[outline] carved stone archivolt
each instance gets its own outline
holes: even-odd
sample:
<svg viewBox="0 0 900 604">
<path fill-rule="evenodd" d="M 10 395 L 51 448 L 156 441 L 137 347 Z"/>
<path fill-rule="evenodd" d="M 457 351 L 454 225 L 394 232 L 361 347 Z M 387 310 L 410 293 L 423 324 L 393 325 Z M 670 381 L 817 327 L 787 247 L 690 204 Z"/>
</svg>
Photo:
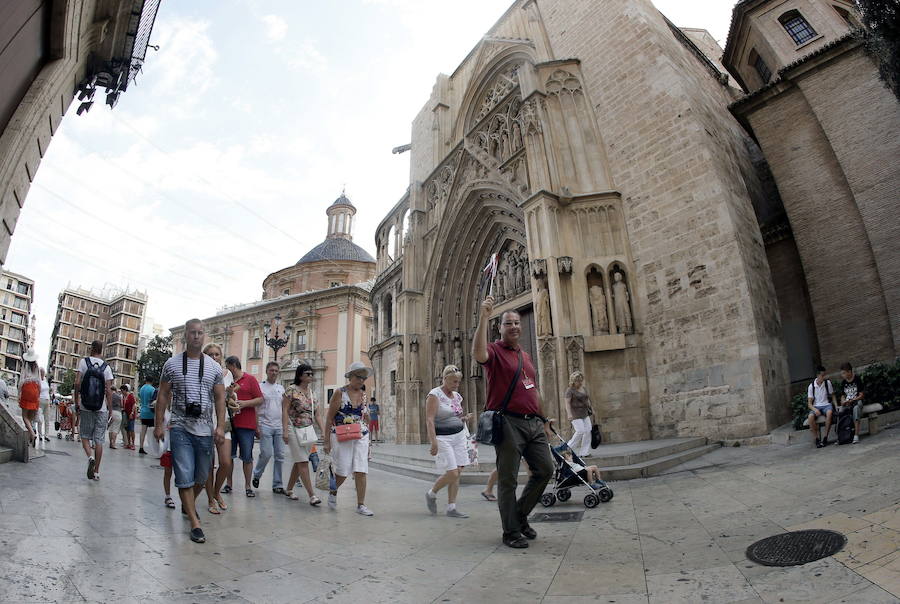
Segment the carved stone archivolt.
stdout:
<svg viewBox="0 0 900 604">
<path fill-rule="evenodd" d="M 477 122 L 481 120 L 487 115 L 511 92 L 518 86 L 517 73 L 521 65 L 514 65 L 503 73 L 499 74 L 491 87 L 485 94 L 482 100 L 480 108 L 478 112 L 474 117 L 474 121 Z"/>
<path fill-rule="evenodd" d="M 494 297 L 497 302 L 502 302 L 520 295 L 529 289 L 530 285 L 527 274 L 529 263 L 528 254 L 523 245 L 513 241 L 508 241 L 499 252 L 499 259 L 497 275 L 495 282 Z M 486 257 L 484 264 L 488 261 Z"/>
</svg>

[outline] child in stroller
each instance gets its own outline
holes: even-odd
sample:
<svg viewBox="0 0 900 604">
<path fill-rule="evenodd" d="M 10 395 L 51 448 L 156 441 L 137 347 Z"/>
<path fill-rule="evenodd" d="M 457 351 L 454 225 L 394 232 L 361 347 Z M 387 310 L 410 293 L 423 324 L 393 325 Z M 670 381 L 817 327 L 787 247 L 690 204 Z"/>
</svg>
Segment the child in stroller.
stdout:
<svg viewBox="0 0 900 604">
<path fill-rule="evenodd" d="M 554 429 L 554 433 L 563 443 L 557 447 L 550 447 L 556 465 L 552 485 L 552 491 L 543 494 L 540 501 L 546 508 L 554 505 L 557 500 L 564 502 L 571 498 L 571 488 L 585 486 L 590 492 L 584 497 L 584 505 L 588 508 L 596 507 L 598 503 L 610 501 L 614 495 L 613 490 L 600 477 L 600 473 L 597 466 L 586 466 L 581 458 L 577 456 Z"/>
</svg>

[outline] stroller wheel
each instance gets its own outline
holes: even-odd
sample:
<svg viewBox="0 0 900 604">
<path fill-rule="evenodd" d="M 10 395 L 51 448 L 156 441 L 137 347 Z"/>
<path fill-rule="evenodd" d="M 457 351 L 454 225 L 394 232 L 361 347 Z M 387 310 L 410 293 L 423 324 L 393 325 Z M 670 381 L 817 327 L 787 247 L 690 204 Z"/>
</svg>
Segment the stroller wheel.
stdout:
<svg viewBox="0 0 900 604">
<path fill-rule="evenodd" d="M 62 439 L 62 435 L 61 433 L 57 433 L 57 437 L 58 439 Z"/>
<path fill-rule="evenodd" d="M 551 492 L 549 493 L 545 493 L 541 496 L 540 503 L 545 507 L 549 507 L 555 504 L 557 497 Z"/>
<path fill-rule="evenodd" d="M 559 489 L 556 494 L 557 499 L 561 502 L 567 502 L 571 497 L 571 490 L 567 488 Z"/>
<path fill-rule="evenodd" d="M 599 501 L 605 503 L 610 501 L 614 496 L 614 494 L 612 490 L 608 488 L 603 488 L 599 493 Z"/>
<path fill-rule="evenodd" d="M 590 508 L 594 508 L 599 504 L 600 500 L 594 493 L 590 493 L 584 497 L 584 503 L 585 507 Z"/>
</svg>

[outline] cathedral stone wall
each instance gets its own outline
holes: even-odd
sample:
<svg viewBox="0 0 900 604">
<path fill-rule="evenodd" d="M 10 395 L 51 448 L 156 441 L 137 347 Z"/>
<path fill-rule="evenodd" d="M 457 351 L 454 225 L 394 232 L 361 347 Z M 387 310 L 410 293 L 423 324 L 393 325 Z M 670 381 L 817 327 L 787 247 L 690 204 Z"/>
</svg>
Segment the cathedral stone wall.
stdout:
<svg viewBox="0 0 900 604">
<path fill-rule="evenodd" d="M 538 2 L 555 54 L 579 58 L 609 155 L 616 186 L 621 191 L 636 271 L 634 282 L 642 318 L 651 414 L 650 425 L 653 436 L 700 434 L 727 437 L 764 433 L 786 418 L 784 398 L 787 373 L 775 298 L 766 257 L 750 200 L 760 186 L 750 170 L 744 133 L 726 110 L 734 90 L 718 82 L 708 68 L 676 38 L 658 11 L 646 0 L 603 2 L 603 18 L 596 18 L 596 5 L 555 0 Z"/>
</svg>

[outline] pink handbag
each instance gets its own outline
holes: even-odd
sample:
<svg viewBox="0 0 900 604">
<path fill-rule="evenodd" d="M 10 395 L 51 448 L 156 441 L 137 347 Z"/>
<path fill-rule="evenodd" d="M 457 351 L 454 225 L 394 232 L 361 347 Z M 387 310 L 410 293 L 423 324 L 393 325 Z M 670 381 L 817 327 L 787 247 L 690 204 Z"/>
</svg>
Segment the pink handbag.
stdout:
<svg viewBox="0 0 900 604">
<path fill-rule="evenodd" d="M 352 440 L 358 440 L 362 438 L 362 425 L 359 423 L 352 423 L 350 424 L 339 424 L 335 425 L 335 431 L 338 441 L 341 442 Z"/>
</svg>

